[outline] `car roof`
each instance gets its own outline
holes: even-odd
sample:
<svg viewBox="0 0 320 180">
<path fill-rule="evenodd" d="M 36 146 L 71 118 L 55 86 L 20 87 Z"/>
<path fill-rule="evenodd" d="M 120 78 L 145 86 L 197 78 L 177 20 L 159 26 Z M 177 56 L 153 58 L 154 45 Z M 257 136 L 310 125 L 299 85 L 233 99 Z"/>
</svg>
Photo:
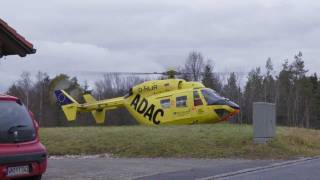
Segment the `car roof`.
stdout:
<svg viewBox="0 0 320 180">
<path fill-rule="evenodd" d="M 0 94 L 0 101 L 2 100 L 6 100 L 9 101 L 7 100 L 12 101 L 19 99 L 18 98 L 13 96 L 2 94 Z"/>
</svg>

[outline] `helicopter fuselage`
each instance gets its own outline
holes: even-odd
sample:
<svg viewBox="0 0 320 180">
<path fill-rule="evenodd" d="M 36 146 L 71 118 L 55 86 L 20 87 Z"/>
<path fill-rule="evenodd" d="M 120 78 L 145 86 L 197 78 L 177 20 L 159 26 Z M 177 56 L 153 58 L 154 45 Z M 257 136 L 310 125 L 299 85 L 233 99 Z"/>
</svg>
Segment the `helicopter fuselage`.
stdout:
<svg viewBox="0 0 320 180">
<path fill-rule="evenodd" d="M 207 88 L 200 82 L 190 82 L 180 79 L 169 79 L 165 80 L 160 80 L 148 81 L 133 87 L 129 91 L 125 96 L 116 98 L 97 101 L 89 94 L 85 94 L 84 97 L 86 103 L 80 104 L 64 91 L 59 89 L 55 92 L 58 102 L 61 106 L 68 120 L 72 121 L 76 119 L 77 112 L 91 112 L 97 123 L 103 123 L 105 120 L 105 111 L 115 109 L 121 107 L 125 107 L 130 113 L 140 124 L 151 125 L 178 124 L 212 123 L 227 120 L 232 116 L 239 113 L 239 106 L 233 102 L 219 95 L 214 90 Z"/>
<path fill-rule="evenodd" d="M 175 79 L 169 79 L 165 80 L 150 81 L 134 87 L 126 98 L 124 105 L 135 119 L 141 124 L 153 125 L 152 124 L 158 125 L 161 124 L 187 124 L 208 123 L 212 123 L 224 120 L 229 116 L 233 115 L 239 112 L 239 107 L 232 107 L 226 103 L 210 105 L 207 102 L 202 92 L 211 89 L 205 88 L 200 82 L 187 82 L 183 80 Z"/>
</svg>

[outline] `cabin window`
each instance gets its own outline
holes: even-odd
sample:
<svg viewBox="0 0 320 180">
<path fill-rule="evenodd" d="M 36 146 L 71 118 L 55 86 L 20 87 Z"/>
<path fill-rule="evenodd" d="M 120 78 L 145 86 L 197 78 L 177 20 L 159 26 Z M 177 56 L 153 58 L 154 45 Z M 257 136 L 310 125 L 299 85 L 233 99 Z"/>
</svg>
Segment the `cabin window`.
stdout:
<svg viewBox="0 0 320 180">
<path fill-rule="evenodd" d="M 193 93 L 194 101 L 194 106 L 204 105 L 203 104 L 203 103 L 199 95 L 198 91 L 194 91 Z"/>
<path fill-rule="evenodd" d="M 170 108 L 170 103 L 171 105 L 170 99 L 162 99 L 161 101 L 160 99 L 160 103 L 162 107 L 162 108 L 167 109 L 165 108 Z"/>
<path fill-rule="evenodd" d="M 187 107 L 187 96 L 179 96 L 181 97 L 176 97 L 176 107 Z"/>
</svg>

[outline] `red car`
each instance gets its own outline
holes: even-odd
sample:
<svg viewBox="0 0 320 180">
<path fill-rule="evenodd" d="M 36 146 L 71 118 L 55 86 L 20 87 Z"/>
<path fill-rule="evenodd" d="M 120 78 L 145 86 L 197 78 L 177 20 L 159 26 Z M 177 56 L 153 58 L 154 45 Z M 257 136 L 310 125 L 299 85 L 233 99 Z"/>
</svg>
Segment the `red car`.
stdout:
<svg viewBox="0 0 320 180">
<path fill-rule="evenodd" d="M 31 112 L 29 112 L 19 99 L 15 97 L 3 95 L 0 95 L 0 180 L 15 179 L 26 179 L 37 180 L 41 179 L 42 174 L 46 171 L 47 165 L 47 152 L 44 146 L 40 143 L 39 136 L 39 125 L 35 120 Z"/>
</svg>

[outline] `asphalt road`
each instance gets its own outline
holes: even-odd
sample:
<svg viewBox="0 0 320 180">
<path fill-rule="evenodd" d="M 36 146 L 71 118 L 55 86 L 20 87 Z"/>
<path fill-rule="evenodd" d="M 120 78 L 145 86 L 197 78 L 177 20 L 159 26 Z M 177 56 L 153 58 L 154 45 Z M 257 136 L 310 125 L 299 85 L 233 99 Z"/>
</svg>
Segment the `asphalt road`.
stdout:
<svg viewBox="0 0 320 180">
<path fill-rule="evenodd" d="M 119 179 L 153 179 L 151 180 L 160 179 L 193 179 L 206 177 L 240 170 L 260 166 L 266 166 L 277 162 L 279 161 L 245 160 L 240 160 L 224 159 L 220 160 L 198 159 L 151 159 L 147 158 L 137 159 L 119 158 L 79 157 L 74 158 L 50 158 L 48 162 L 48 167 L 47 172 L 44 176 L 43 180 L 75 180 L 73 179 L 81 180 L 88 179 L 92 180 Z"/>
<path fill-rule="evenodd" d="M 202 180 L 211 179 L 217 179 L 240 180 L 273 180 L 277 179 L 288 180 L 316 180 L 320 179 L 320 158 L 303 159 L 296 162 L 282 163 L 278 165 L 267 166 L 265 167 L 253 169 L 249 169 L 232 173 L 228 173 L 224 175 L 209 177 Z"/>
<path fill-rule="evenodd" d="M 48 168 L 47 172 L 44 176 L 43 180 L 69 180 L 82 180 L 86 179 L 93 180 L 123 179 L 154 180 L 168 180 L 173 179 L 177 180 L 181 179 L 185 180 L 192 179 L 206 180 L 213 179 L 242 180 L 272 180 L 276 179 L 289 180 L 297 180 L 304 179 L 313 180 L 320 179 L 320 158 L 302 158 L 297 160 L 285 161 L 259 160 L 245 160 L 223 159 L 218 160 L 202 159 L 157 159 L 141 158 L 143 159 L 96 157 L 67 157 L 62 158 L 50 158 L 48 164 Z"/>
</svg>

